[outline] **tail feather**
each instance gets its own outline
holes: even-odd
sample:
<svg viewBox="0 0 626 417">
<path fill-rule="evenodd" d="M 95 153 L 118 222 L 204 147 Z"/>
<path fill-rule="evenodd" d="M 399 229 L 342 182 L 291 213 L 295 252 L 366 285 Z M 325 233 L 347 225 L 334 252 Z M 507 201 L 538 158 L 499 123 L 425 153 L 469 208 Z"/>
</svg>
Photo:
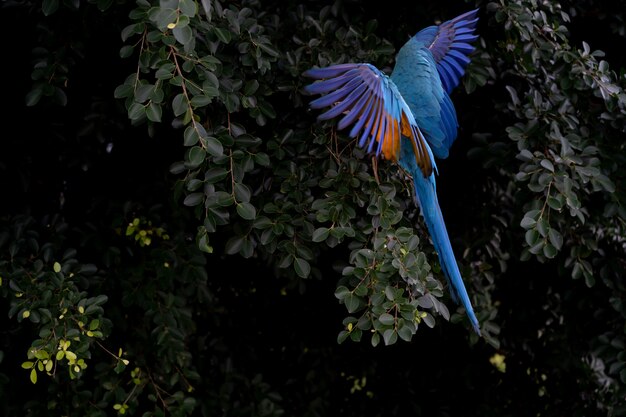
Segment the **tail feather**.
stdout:
<svg viewBox="0 0 626 417">
<path fill-rule="evenodd" d="M 437 197 L 434 177 L 434 173 L 428 177 L 424 177 L 419 169 L 412 173 L 417 199 L 430 234 L 434 246 L 438 254 L 442 269 L 447 279 L 452 297 L 454 301 L 463 305 L 475 331 L 480 335 L 481 331 L 458 267 L 449 238 Z"/>
</svg>

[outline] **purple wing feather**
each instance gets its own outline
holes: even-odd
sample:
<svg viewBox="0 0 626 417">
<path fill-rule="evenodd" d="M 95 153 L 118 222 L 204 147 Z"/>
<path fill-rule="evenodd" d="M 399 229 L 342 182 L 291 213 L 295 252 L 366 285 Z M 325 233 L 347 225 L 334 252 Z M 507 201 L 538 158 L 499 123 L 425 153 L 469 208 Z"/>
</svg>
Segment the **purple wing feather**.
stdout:
<svg viewBox="0 0 626 417">
<path fill-rule="evenodd" d="M 475 48 L 469 44 L 479 38 L 474 33 L 475 27 L 478 20 L 477 16 L 478 8 L 460 15 L 455 18 L 445 22 L 438 26 L 431 26 L 422 30 L 415 35 L 416 40 L 423 42 L 431 52 L 437 64 L 437 69 L 445 91 L 449 94 L 459 84 L 460 78 L 464 75 L 465 67 L 469 64 L 470 60 L 468 56 Z"/>
<path fill-rule="evenodd" d="M 307 77 L 320 80 L 304 87 L 309 94 L 323 94 L 320 98 L 311 101 L 310 107 L 316 109 L 331 107 L 318 116 L 318 120 L 327 120 L 343 115 L 338 124 L 338 128 L 343 129 L 354 123 L 349 135 L 354 138 L 358 138 L 358 145 L 370 152 L 396 162 L 399 157 L 400 144 L 402 136 L 409 138 L 413 147 L 416 162 L 425 177 L 430 176 L 435 167 L 432 152 L 418 126 L 411 111 L 394 84 L 387 76 L 371 65 L 367 64 L 341 64 L 327 67 L 311 69 L 302 74 Z"/>
</svg>

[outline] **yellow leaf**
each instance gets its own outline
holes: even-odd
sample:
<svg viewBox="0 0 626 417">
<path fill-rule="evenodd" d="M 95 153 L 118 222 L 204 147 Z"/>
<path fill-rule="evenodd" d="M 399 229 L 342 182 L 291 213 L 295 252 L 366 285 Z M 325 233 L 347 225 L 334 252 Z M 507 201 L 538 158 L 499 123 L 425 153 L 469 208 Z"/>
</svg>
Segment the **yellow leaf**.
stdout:
<svg viewBox="0 0 626 417">
<path fill-rule="evenodd" d="M 501 354 L 497 353 L 496 352 L 489 360 L 490 363 L 499 371 L 503 373 L 507 370 L 506 369 L 505 356 Z"/>
<path fill-rule="evenodd" d="M 76 359 L 77 359 L 77 355 L 74 353 L 70 351 L 66 351 L 65 354 L 65 355 L 68 360 L 70 364 L 73 364 Z"/>
<path fill-rule="evenodd" d="M 60 263 L 56 262 L 53 264 L 53 268 L 54 272 L 59 273 L 61 271 L 61 267 Z"/>
</svg>

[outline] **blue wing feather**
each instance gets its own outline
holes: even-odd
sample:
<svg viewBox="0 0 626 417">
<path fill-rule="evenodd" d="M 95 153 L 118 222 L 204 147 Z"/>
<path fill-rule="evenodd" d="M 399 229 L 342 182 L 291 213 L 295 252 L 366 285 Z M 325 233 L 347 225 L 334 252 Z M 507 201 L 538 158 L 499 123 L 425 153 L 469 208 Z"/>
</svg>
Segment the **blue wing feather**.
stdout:
<svg viewBox="0 0 626 417">
<path fill-rule="evenodd" d="M 307 71 L 302 75 L 319 80 L 307 86 L 303 89 L 310 94 L 324 94 L 310 103 L 310 107 L 317 109 L 330 106 L 328 110 L 318 116 L 318 120 L 327 120 L 345 114 L 338 124 L 338 128 L 345 128 L 354 122 L 349 136 L 358 137 L 358 144 L 369 152 L 374 152 L 377 156 L 381 155 L 390 160 L 397 161 L 400 144 L 400 132 L 411 138 L 416 161 L 427 177 L 435 168 L 432 153 L 412 114 L 411 110 L 391 80 L 387 76 L 371 65 L 367 64 L 342 64 L 323 68 L 315 68 Z"/>
<path fill-rule="evenodd" d="M 460 79 L 464 74 L 465 68 L 470 61 L 468 55 L 475 49 L 469 44 L 479 37 L 473 34 L 478 20 L 477 16 L 478 8 L 460 15 L 437 26 L 431 26 L 420 31 L 413 37 L 419 42 L 429 49 L 433 55 L 437 64 L 437 68 L 440 75 L 444 90 L 449 94 L 459 83 Z"/>
</svg>

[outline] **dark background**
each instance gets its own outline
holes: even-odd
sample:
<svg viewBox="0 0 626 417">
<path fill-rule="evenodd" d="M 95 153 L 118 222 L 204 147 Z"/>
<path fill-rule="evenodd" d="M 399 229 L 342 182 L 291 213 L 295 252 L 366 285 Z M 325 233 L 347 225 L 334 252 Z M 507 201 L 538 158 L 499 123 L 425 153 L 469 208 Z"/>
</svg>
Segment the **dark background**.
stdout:
<svg viewBox="0 0 626 417">
<path fill-rule="evenodd" d="M 498 280 L 493 298 L 499 300 L 500 350 L 482 341 L 468 343 L 468 328 L 443 322 L 433 329 L 421 328 L 413 342 L 373 348 L 366 342 L 336 344 L 344 308 L 333 296 L 338 275 L 328 254 L 318 260 L 322 278 L 295 283 L 279 276 L 263 261 L 220 254 L 227 236 L 216 233 L 214 241 L 215 252 L 207 256 L 209 288 L 217 302 L 203 314 L 189 348 L 195 352 L 194 362 L 202 378 L 196 382 L 196 394 L 212 396 L 230 383 L 236 388 L 220 407 L 195 411 L 207 415 L 264 415 L 257 403 L 269 392 L 278 394 L 286 415 L 337 415 L 532 416 L 612 415 L 597 407 L 598 388 L 581 362 L 596 323 L 587 313 L 604 289 L 587 287 L 560 273 L 554 264 L 518 263 Z M 85 2 L 76 12 L 63 9 L 49 17 L 42 16 L 34 2 L 6 2 L 2 5 L 3 61 L 2 68 L 4 133 L 0 142 L 1 219 L 27 213 L 42 226 L 56 214 L 70 226 L 62 238 L 65 246 L 78 247 L 82 262 L 102 263 L 103 246 L 117 244 L 119 238 L 110 232 L 135 212 L 150 212 L 192 242 L 195 226 L 193 215 L 174 196 L 175 179 L 168 167 L 185 154 L 179 131 L 162 122 L 148 136 L 146 126 L 130 126 L 122 100 L 113 99 L 113 91 L 135 67 L 135 61 L 119 59 L 120 31 L 132 4 L 117 3 L 104 14 Z M 487 85 L 470 96 L 458 91 L 454 96 L 462 132 L 449 159 L 438 163 L 440 200 L 451 236 L 464 236 L 472 226 L 468 213 L 480 210 L 480 202 L 471 202 L 474 188 L 487 173 L 466 158 L 473 145 L 470 132 L 482 129 L 492 116 L 488 111 L 493 97 L 506 95 L 498 83 Z M 54 391 L 46 386 L 52 382 L 42 376 L 36 385 L 29 384 L 27 372 L 19 368 L 32 337 L 31 328 L 0 313 L 0 385 L 3 415 L 41 415 L 47 402 L 79 389 L 59 380 Z M 346 2 L 346 12 L 379 20 L 377 34 L 397 47 L 417 29 L 458 14 L 474 6 L 448 1 L 416 5 L 400 1 L 372 2 Z M 577 2 L 571 25 L 570 45 L 579 46 L 583 40 L 605 52 L 612 69 L 624 68 L 624 32 L 616 33 L 623 11 L 611 1 Z M 64 87 L 68 103 L 63 107 L 45 100 L 30 108 L 23 104 L 30 87 L 34 47 L 66 48 L 71 76 Z M 124 342 L 134 337 L 133 322 L 122 323 L 128 315 L 141 322 L 141 311 L 124 311 L 115 296 L 123 297 L 119 286 L 109 296 L 115 329 L 110 340 Z M 498 33 L 489 15 L 481 13 L 478 31 L 485 39 Z M 561 315 L 567 325 L 550 324 L 551 338 L 538 337 L 537 328 Z M 506 373 L 499 372 L 488 360 L 498 351 L 506 356 Z M 129 250 L 120 257 L 137 268 L 142 263 L 141 255 Z M 363 389 L 351 392 L 355 379 L 366 378 Z M 269 389 L 250 382 L 259 374 Z M 85 386 L 98 384 L 93 375 L 84 377 Z M 8 310 L 8 299 L 0 299 L 0 311 Z M 28 401 L 42 404 L 30 408 Z"/>
</svg>

